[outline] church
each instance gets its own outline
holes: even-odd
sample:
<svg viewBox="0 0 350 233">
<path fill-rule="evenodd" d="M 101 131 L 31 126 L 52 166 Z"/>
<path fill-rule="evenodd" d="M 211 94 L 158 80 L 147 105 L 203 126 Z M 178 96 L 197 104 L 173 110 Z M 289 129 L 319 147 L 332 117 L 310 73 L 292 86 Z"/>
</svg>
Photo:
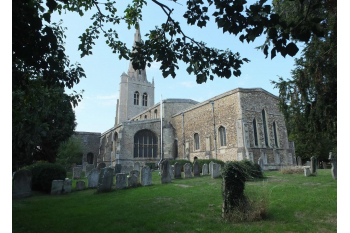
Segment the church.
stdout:
<svg viewBox="0 0 350 233">
<path fill-rule="evenodd" d="M 121 75 L 120 79 L 119 98 L 117 102 L 114 126 L 102 133 L 76 132 L 75 135 L 79 137 L 84 146 L 84 150 L 82 162 L 84 171 L 87 164 L 97 165 L 102 162 L 109 166 L 120 164 L 125 167 L 132 167 L 136 161 L 143 165 L 152 163 L 156 166 L 164 159 L 176 160 L 181 159 L 193 161 L 197 159 L 218 159 L 224 161 L 240 160 L 247 159 L 257 163 L 260 157 L 263 161 L 264 170 L 278 169 L 282 166 L 296 165 L 294 143 L 289 141 L 284 118 L 278 107 L 278 97 L 260 88 L 237 88 L 214 97 L 200 103 L 190 99 L 165 99 L 158 103 L 154 104 L 154 97 L 155 83 L 147 80 L 146 70 L 134 70 L 130 61 L 128 72 Z M 141 39 L 140 30 L 136 30 L 134 38 L 134 47 Z"/>
</svg>

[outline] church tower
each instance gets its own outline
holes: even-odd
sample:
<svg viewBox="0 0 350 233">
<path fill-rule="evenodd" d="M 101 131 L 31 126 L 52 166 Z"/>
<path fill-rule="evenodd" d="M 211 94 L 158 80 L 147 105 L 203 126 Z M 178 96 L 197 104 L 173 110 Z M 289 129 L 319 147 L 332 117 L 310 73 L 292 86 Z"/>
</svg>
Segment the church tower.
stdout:
<svg viewBox="0 0 350 233">
<path fill-rule="evenodd" d="M 146 70 L 134 70 L 132 66 L 132 62 L 130 60 L 128 71 L 128 73 L 123 72 L 119 86 L 119 98 L 117 101 L 117 107 L 116 112 L 115 125 L 116 125 L 128 120 L 134 116 L 151 107 L 154 105 L 154 80 L 152 80 L 152 83 L 147 80 Z M 135 33 L 134 38 L 133 47 L 136 47 L 136 42 L 141 42 L 141 36 L 140 31 L 138 28 Z"/>
</svg>

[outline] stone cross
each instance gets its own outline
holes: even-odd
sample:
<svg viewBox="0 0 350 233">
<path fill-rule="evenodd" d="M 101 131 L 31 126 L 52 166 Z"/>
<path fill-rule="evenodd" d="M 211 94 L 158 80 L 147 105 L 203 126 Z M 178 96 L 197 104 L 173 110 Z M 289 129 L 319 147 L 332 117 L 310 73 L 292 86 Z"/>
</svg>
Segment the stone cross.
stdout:
<svg viewBox="0 0 350 233">
<path fill-rule="evenodd" d="M 203 175 L 208 175 L 208 164 L 203 164 L 202 169 L 202 175 L 205 176 Z"/>
<path fill-rule="evenodd" d="M 177 162 L 176 162 L 174 166 L 174 174 L 175 172 L 174 177 L 176 179 L 181 179 L 181 164 Z"/>
<path fill-rule="evenodd" d="M 13 182 L 12 197 L 15 198 L 22 198 L 31 196 L 31 187 L 32 175 L 30 171 L 25 169 L 23 169 L 16 172 L 13 177 Z"/>
<path fill-rule="evenodd" d="M 117 173 L 116 176 L 116 189 L 124 189 L 127 185 L 127 175 L 124 173 Z"/>
<path fill-rule="evenodd" d="M 191 178 L 192 176 L 191 171 L 192 169 L 190 163 L 186 163 L 184 166 L 184 178 Z"/>
<path fill-rule="evenodd" d="M 171 181 L 170 171 L 170 166 L 169 159 L 168 161 L 167 159 L 162 162 L 161 171 L 161 183 L 163 184 L 172 182 Z"/>
<path fill-rule="evenodd" d="M 200 175 L 200 169 L 199 164 L 197 160 L 196 159 L 193 165 L 193 173 L 194 177 L 199 177 Z"/>
<path fill-rule="evenodd" d="M 146 165 L 147 166 L 142 167 L 141 170 L 141 185 L 143 186 L 147 186 L 152 184 L 152 173 L 150 167 Z"/>
</svg>

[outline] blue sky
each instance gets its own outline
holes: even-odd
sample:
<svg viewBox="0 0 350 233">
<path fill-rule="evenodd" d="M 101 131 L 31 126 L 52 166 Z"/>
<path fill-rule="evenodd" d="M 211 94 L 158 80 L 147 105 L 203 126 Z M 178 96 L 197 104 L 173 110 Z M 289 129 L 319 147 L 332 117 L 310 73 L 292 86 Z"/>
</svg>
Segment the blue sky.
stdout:
<svg viewBox="0 0 350 233">
<path fill-rule="evenodd" d="M 229 49 L 234 52 L 239 52 L 241 56 L 248 58 L 251 62 L 245 63 L 241 69 L 242 73 L 240 77 L 222 78 L 215 77 L 213 81 L 209 80 L 202 84 L 197 84 L 195 76 L 187 73 L 185 64 L 180 62 L 175 80 L 171 77 L 163 78 L 158 63 L 153 63 L 151 68 L 146 69 L 149 82 L 154 78 L 155 84 L 155 103 L 159 102 L 161 94 L 163 99 L 170 98 L 189 98 L 200 102 L 238 87 L 247 88 L 260 87 L 278 96 L 278 90 L 273 88 L 270 80 L 278 80 L 278 76 L 285 78 L 290 78 L 290 72 L 293 68 L 295 57 L 300 57 L 300 52 L 293 58 L 288 56 L 284 58 L 279 54 L 272 60 L 264 55 L 262 51 L 254 48 L 264 43 L 264 38 L 260 38 L 253 43 L 241 43 L 237 37 L 227 33 L 223 34 L 222 29 L 218 29 L 212 18 L 206 28 L 201 29 L 196 26 L 188 26 L 182 16 L 186 10 L 186 4 L 181 5 L 168 1 L 164 1 L 170 8 L 174 8 L 174 19 L 180 22 L 183 30 L 190 37 L 206 42 L 208 46 L 220 49 Z M 66 53 L 70 58 L 71 62 L 79 62 L 85 70 L 87 78 L 82 80 L 73 89 L 77 91 L 84 89 L 83 100 L 75 110 L 77 122 L 76 131 L 103 132 L 114 126 L 117 98 L 119 98 L 119 87 L 120 77 L 123 72 L 127 72 L 129 61 L 125 60 L 119 60 L 118 54 L 114 54 L 106 44 L 103 36 L 97 41 L 93 49 L 93 55 L 81 59 L 78 49 L 79 37 L 90 24 L 91 11 L 86 13 L 82 18 L 76 13 L 68 13 L 60 16 L 56 14 L 51 21 L 63 20 L 63 26 L 67 27 L 66 36 Z M 162 10 L 150 1 L 143 9 L 143 19 L 140 23 L 141 35 L 145 35 L 148 31 L 166 21 L 166 17 Z M 135 29 L 128 30 L 123 22 L 119 25 L 109 25 L 117 30 L 121 41 L 125 42 L 129 49 L 132 45 Z M 118 10 L 121 15 L 126 6 L 126 1 L 117 1 Z M 184 0 L 177 2 L 185 4 Z"/>
</svg>

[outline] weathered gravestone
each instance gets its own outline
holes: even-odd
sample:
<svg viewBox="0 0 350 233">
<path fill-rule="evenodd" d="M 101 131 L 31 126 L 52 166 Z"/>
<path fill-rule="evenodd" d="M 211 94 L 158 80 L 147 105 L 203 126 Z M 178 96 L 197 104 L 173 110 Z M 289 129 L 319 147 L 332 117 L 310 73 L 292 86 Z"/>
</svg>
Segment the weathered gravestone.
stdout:
<svg viewBox="0 0 350 233">
<path fill-rule="evenodd" d="M 117 173 L 116 176 L 116 189 L 124 189 L 127 185 L 127 174 L 123 173 Z"/>
<path fill-rule="evenodd" d="M 322 161 L 322 165 L 323 169 L 327 169 L 327 165 L 325 161 Z"/>
<path fill-rule="evenodd" d="M 115 169 L 108 167 L 104 167 L 106 168 L 102 168 L 100 172 L 99 177 L 97 188 L 97 192 L 106 192 L 110 191 L 113 183 L 113 170 Z"/>
<path fill-rule="evenodd" d="M 93 168 L 88 177 L 88 188 L 96 188 L 98 185 L 99 176 L 100 172 L 99 169 L 95 168 Z"/>
<path fill-rule="evenodd" d="M 219 164 L 214 163 L 213 166 L 213 168 L 211 176 L 212 178 L 216 178 L 220 176 L 221 174 L 221 170 L 220 172 L 221 168 L 221 165 Z"/>
<path fill-rule="evenodd" d="M 204 175 L 208 175 L 208 165 L 207 164 L 203 164 L 202 169 L 202 173 L 203 177 Z"/>
<path fill-rule="evenodd" d="M 171 181 L 170 171 L 170 166 L 169 159 L 168 161 L 167 159 L 162 162 L 161 171 L 161 183 L 163 184 L 172 182 Z"/>
<path fill-rule="evenodd" d="M 82 168 L 80 167 L 76 167 L 74 168 L 73 169 L 73 179 L 81 179 L 82 177 Z"/>
<path fill-rule="evenodd" d="M 137 187 L 138 177 L 137 177 L 134 175 L 130 175 L 128 178 L 128 187 Z"/>
<path fill-rule="evenodd" d="M 316 175 L 317 175 L 317 161 L 315 157 L 313 155 L 311 158 L 311 164 L 310 171 L 311 169 L 311 174 Z"/>
<path fill-rule="evenodd" d="M 115 167 L 115 172 L 116 174 L 121 173 L 122 168 L 121 164 L 116 164 Z"/>
<path fill-rule="evenodd" d="M 302 161 L 300 156 L 298 156 L 297 159 L 297 164 L 298 166 L 302 166 Z"/>
<path fill-rule="evenodd" d="M 184 178 L 191 178 L 192 176 L 191 169 L 192 171 L 191 165 L 190 163 L 186 163 L 184 166 Z"/>
<path fill-rule="evenodd" d="M 136 170 L 131 170 L 129 174 L 130 176 L 133 175 L 137 177 L 138 179 L 140 176 L 140 171 Z"/>
<path fill-rule="evenodd" d="M 329 158 L 331 161 L 332 169 L 331 167 L 331 172 L 333 179 L 337 180 L 337 158 L 332 155 L 332 152 L 329 153 Z"/>
<path fill-rule="evenodd" d="M 152 184 L 152 173 L 150 167 L 146 165 L 142 168 L 141 169 L 141 179 L 140 177 L 141 182 L 140 182 L 142 186 L 147 186 Z"/>
<path fill-rule="evenodd" d="M 23 169 L 16 172 L 13 177 L 13 184 L 12 197 L 15 198 L 20 198 L 29 197 L 31 194 L 31 187 L 32 175 L 30 171 L 25 169 Z"/>
<path fill-rule="evenodd" d="M 304 175 L 307 177 L 311 175 L 310 168 L 308 167 L 304 167 Z"/>
<path fill-rule="evenodd" d="M 94 170 L 94 164 L 87 164 L 85 170 L 86 170 L 85 173 L 85 177 L 87 178 L 91 172 L 92 170 L 93 168 Z"/>
<path fill-rule="evenodd" d="M 84 190 L 85 188 L 85 181 L 81 180 L 80 180 L 76 182 L 76 189 L 75 187 L 76 191 Z"/>
<path fill-rule="evenodd" d="M 106 167 L 106 164 L 103 162 L 102 162 L 98 164 L 97 169 L 101 169 Z"/>
<path fill-rule="evenodd" d="M 62 192 L 63 194 L 70 193 L 72 189 L 72 180 L 67 178 L 65 181 L 64 179 Z"/>
<path fill-rule="evenodd" d="M 212 174 L 212 170 L 214 162 L 212 160 L 209 164 L 209 173 Z"/>
<path fill-rule="evenodd" d="M 258 160 L 258 164 L 259 166 L 261 171 L 263 172 L 263 158 L 261 157 L 260 156 Z"/>
<path fill-rule="evenodd" d="M 174 165 L 170 165 L 169 174 L 169 176 L 172 178 L 170 179 L 174 179 Z"/>
<path fill-rule="evenodd" d="M 65 181 L 61 180 L 53 180 L 52 182 L 51 191 L 51 195 L 61 195 L 63 191 L 63 182 Z"/>
<path fill-rule="evenodd" d="M 197 160 L 195 160 L 193 166 L 193 173 L 194 177 L 199 177 L 200 175 L 200 169 L 199 164 Z"/>
<path fill-rule="evenodd" d="M 176 179 L 181 179 L 181 164 L 177 162 L 176 162 L 174 166 L 174 174 L 175 172 L 174 177 Z"/>
<path fill-rule="evenodd" d="M 134 165 L 133 170 L 136 170 L 140 172 L 140 163 L 139 162 L 135 162 Z"/>
</svg>

